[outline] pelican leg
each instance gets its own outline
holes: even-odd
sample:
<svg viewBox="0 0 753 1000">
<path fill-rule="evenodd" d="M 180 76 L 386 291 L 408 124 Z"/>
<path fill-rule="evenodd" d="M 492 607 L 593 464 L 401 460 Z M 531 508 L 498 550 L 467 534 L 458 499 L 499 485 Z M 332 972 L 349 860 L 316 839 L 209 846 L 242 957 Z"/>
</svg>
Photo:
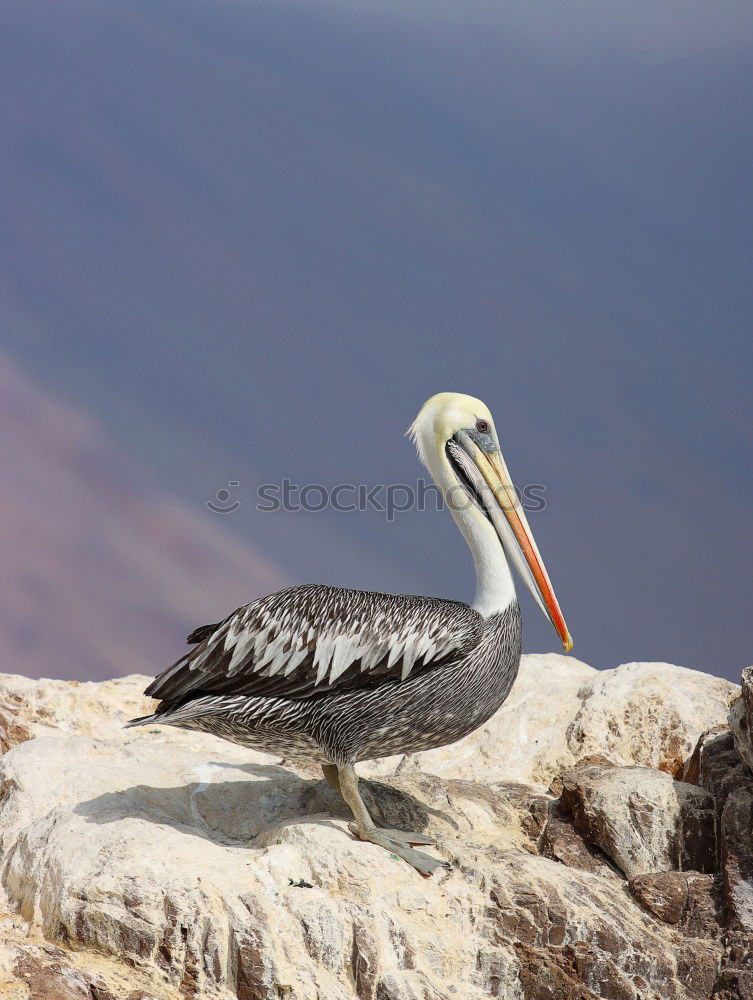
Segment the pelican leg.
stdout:
<svg viewBox="0 0 753 1000">
<path fill-rule="evenodd" d="M 439 868 L 448 868 L 448 864 L 416 850 L 408 845 L 432 843 L 434 841 L 419 834 L 377 828 L 371 818 L 358 789 L 358 777 L 352 764 L 337 767 L 340 789 L 343 798 L 353 813 L 356 822 L 350 825 L 350 830 L 363 840 L 376 844 L 404 860 L 422 874 L 429 875 Z"/>
</svg>

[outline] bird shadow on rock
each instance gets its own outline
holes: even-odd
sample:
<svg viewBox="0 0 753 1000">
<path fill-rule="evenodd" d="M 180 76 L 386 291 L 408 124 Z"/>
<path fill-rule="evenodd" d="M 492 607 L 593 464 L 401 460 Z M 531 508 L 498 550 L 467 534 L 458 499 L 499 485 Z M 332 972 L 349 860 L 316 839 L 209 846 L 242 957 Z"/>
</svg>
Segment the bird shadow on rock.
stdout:
<svg viewBox="0 0 753 1000">
<path fill-rule="evenodd" d="M 314 823 L 340 830 L 331 820 L 353 821 L 352 814 L 340 795 L 323 780 L 308 779 L 279 766 L 250 763 L 243 765 L 207 762 L 200 775 L 204 780 L 171 786 L 136 785 L 104 793 L 75 805 L 73 812 L 92 824 L 110 824 L 134 817 L 226 846 L 256 848 L 265 846 L 264 833 L 273 827 Z M 424 833 L 433 814 L 455 825 L 451 817 L 426 805 L 409 793 L 381 782 L 362 780 L 359 787 L 373 818 L 380 825 Z M 248 773 L 248 780 L 223 780 L 220 776 L 224 769 Z"/>
</svg>

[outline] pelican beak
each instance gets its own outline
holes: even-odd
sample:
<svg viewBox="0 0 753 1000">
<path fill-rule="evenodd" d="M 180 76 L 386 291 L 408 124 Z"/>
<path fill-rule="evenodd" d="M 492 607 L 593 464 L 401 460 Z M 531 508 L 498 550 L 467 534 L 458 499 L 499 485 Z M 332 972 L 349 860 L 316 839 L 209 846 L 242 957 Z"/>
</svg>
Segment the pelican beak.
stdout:
<svg viewBox="0 0 753 1000">
<path fill-rule="evenodd" d="M 470 461 L 461 463 L 466 474 L 472 482 L 497 533 L 504 550 L 517 569 L 537 603 L 556 631 L 566 653 L 571 650 L 573 643 L 551 583 L 502 455 L 495 444 L 494 449 L 482 449 L 467 432 L 461 431 L 454 437 Z"/>
</svg>

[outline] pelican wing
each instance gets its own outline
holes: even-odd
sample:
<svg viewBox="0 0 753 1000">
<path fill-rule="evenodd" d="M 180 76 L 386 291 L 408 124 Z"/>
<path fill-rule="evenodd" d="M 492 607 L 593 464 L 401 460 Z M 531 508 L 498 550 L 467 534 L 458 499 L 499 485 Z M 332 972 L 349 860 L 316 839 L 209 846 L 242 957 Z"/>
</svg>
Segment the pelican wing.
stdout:
<svg viewBox="0 0 753 1000">
<path fill-rule="evenodd" d="M 380 594 L 311 584 L 283 590 L 241 607 L 218 625 L 196 630 L 188 639 L 199 644 L 156 678 L 144 693 L 172 704 L 191 696 L 216 694 L 305 698 L 332 691 L 368 686 L 395 680 L 402 680 L 464 656 L 480 641 L 483 618 L 469 606 L 458 602 L 409 596 Z"/>
</svg>

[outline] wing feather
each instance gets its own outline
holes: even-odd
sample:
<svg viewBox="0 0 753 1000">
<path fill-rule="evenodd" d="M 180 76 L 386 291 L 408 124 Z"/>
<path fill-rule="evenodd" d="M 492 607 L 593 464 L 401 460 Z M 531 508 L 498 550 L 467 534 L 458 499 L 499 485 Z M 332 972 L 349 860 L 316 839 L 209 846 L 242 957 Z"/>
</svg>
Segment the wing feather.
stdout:
<svg viewBox="0 0 753 1000">
<path fill-rule="evenodd" d="M 154 680 L 145 693 L 172 705 L 188 697 L 216 694 L 307 698 L 335 690 L 344 690 L 406 679 L 422 671 L 438 667 L 468 653 L 480 641 L 482 617 L 469 606 L 458 602 L 403 595 L 388 595 L 316 585 L 285 589 L 240 608 L 214 627 L 204 626 L 200 643 Z"/>
</svg>

